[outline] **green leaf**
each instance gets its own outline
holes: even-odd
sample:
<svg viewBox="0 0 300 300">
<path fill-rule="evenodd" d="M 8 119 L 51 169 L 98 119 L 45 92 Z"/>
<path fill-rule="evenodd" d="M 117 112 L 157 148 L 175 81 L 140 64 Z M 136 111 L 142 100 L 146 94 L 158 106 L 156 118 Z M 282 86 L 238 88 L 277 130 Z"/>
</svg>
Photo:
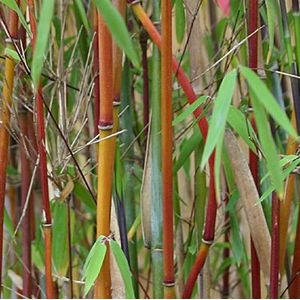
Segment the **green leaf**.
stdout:
<svg viewBox="0 0 300 300">
<path fill-rule="evenodd" d="M 20 60 L 20 58 L 18 54 L 15 50 L 9 48 L 5 48 L 4 55 L 7 56 L 12 59 L 16 61 L 17 62 L 21 61 Z"/>
<path fill-rule="evenodd" d="M 15 243 L 15 241 L 14 226 L 10 217 L 8 213 L 6 208 L 4 206 L 4 221 L 5 227 L 8 232 L 10 236 L 10 238 L 12 238 Z"/>
<path fill-rule="evenodd" d="M 273 3 L 275 2 L 272 0 L 267 0 L 265 1 L 267 13 L 268 33 L 269 47 L 267 59 L 267 64 L 268 64 L 271 57 L 274 45 L 275 29 L 276 10 Z"/>
<path fill-rule="evenodd" d="M 268 120 L 267 115 L 263 106 L 259 101 L 254 93 L 252 97 L 251 96 L 253 106 L 256 123 L 257 128 L 259 137 L 266 160 L 268 169 L 270 173 L 270 177 L 280 197 L 284 196 L 283 195 L 284 189 L 283 175 L 282 170 L 279 163 L 279 156 L 278 156 L 275 144 L 273 140 Z"/>
<path fill-rule="evenodd" d="M 96 208 L 96 205 L 93 199 L 93 198 L 89 192 L 81 183 L 77 181 L 77 182 L 74 183 L 74 187 L 73 191 L 76 197 L 81 201 L 88 207 L 90 212 L 95 212 Z"/>
<path fill-rule="evenodd" d="M 291 162 L 289 166 L 285 169 L 284 168 L 283 174 L 283 178 L 286 179 L 294 169 L 298 166 L 299 166 L 300 162 L 300 158 L 297 159 Z M 263 194 L 260 198 L 259 201 L 261 202 L 267 198 L 275 189 L 275 187 L 273 183 L 271 183 Z"/>
<path fill-rule="evenodd" d="M 80 0 L 75 0 L 74 3 L 76 6 L 78 10 L 79 14 L 79 15 L 84 26 L 87 31 L 89 31 L 90 27 L 89 22 L 87 18 L 87 17 L 83 4 L 84 3 Z"/>
<path fill-rule="evenodd" d="M 230 104 L 230 107 L 228 113 L 227 120 L 228 124 L 232 127 L 232 129 L 236 131 L 240 137 L 244 140 L 252 151 L 256 153 L 256 147 L 252 140 L 253 139 L 257 139 L 256 135 L 254 131 L 250 122 L 246 119 L 244 114 L 238 109 Z"/>
<path fill-rule="evenodd" d="M 176 27 L 176 35 L 178 43 L 182 43 L 185 33 L 185 22 L 186 24 L 185 17 L 185 11 L 183 3 L 183 0 L 176 0 L 175 12 L 176 22 L 175 21 Z"/>
<path fill-rule="evenodd" d="M 208 97 L 209 96 L 201 96 L 195 101 L 191 104 L 187 105 L 187 108 L 173 120 L 172 125 L 175 126 L 182 122 L 189 116 L 199 107 L 201 106 Z"/>
<path fill-rule="evenodd" d="M 176 161 L 174 164 L 174 174 L 178 172 L 178 171 L 184 164 L 187 160 L 191 154 L 196 148 L 198 146 L 199 146 L 202 139 L 202 137 L 199 130 L 198 130 L 194 132 L 194 134 L 189 138 L 184 140 L 181 145 L 178 159 Z"/>
<path fill-rule="evenodd" d="M 115 41 L 121 49 L 123 49 L 125 53 L 135 66 L 139 66 L 139 61 L 138 56 L 135 50 L 125 23 L 123 19 L 117 10 L 112 3 L 108 0 L 93 0 L 110 31 Z"/>
<path fill-rule="evenodd" d="M 203 169 L 207 162 L 217 143 L 219 139 L 221 139 L 224 134 L 227 116 L 229 109 L 234 90 L 237 73 L 238 71 L 234 70 L 225 75 L 223 80 L 219 89 L 218 95 L 215 101 L 215 107 L 211 117 L 209 129 L 201 163 L 201 169 Z"/>
<path fill-rule="evenodd" d="M 68 269 L 69 262 L 68 257 L 67 229 L 68 228 L 67 219 L 67 206 L 65 202 L 55 201 L 52 206 L 53 224 L 53 236 L 52 243 L 53 261 L 58 273 L 62 276 L 65 276 Z M 74 230 L 74 212 L 70 210 L 71 223 L 71 236 L 73 236 Z"/>
<path fill-rule="evenodd" d="M 113 240 L 110 240 L 110 246 L 113 254 L 115 258 L 125 285 L 126 297 L 128 299 L 133 299 L 135 298 L 133 286 L 132 281 L 132 275 L 129 267 L 128 262 L 122 250 L 117 242 Z"/>
<path fill-rule="evenodd" d="M 84 295 L 85 297 L 93 285 L 99 274 L 104 260 L 107 248 L 105 244 L 102 241 L 104 237 L 100 236 L 96 241 L 90 251 L 86 260 L 83 270 L 83 279 L 85 279 Z"/>
<path fill-rule="evenodd" d="M 240 70 L 242 74 L 246 79 L 250 88 L 258 101 L 261 103 L 266 110 L 272 117 L 283 129 L 287 131 L 287 133 L 297 140 L 298 140 L 298 136 L 295 130 L 291 124 L 288 118 L 279 105 L 272 94 L 268 89 L 264 83 L 260 79 L 252 70 L 246 67 L 242 66 L 241 65 Z"/>
<path fill-rule="evenodd" d="M 37 34 L 35 47 L 33 56 L 32 65 L 32 77 L 34 85 L 37 89 L 43 65 L 45 58 L 46 51 L 49 40 L 49 36 L 51 24 L 52 17 L 54 12 L 55 0 L 48 0 L 42 2 L 41 13 L 40 12 L 39 22 L 37 28 Z"/>
<path fill-rule="evenodd" d="M 0 0 L 0 2 L 7 6 L 9 8 L 15 11 L 17 14 L 19 18 L 19 20 L 25 29 L 27 33 L 31 34 L 31 32 L 23 15 L 23 14 L 15 0 Z"/>
</svg>

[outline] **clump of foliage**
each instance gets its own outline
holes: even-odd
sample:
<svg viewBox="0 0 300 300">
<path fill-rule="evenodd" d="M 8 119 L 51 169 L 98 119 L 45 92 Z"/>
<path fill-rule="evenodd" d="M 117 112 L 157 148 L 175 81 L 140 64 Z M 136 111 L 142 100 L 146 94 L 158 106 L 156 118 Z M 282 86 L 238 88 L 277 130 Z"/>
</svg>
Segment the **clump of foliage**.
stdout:
<svg viewBox="0 0 300 300">
<path fill-rule="evenodd" d="M 235 0 L 204 1 L 200 0 L 57 0 L 0 0 L 0 277 L 1 293 L 4 298 L 93 298 L 300 298 L 300 220 L 298 178 L 300 159 L 298 153 L 300 125 L 300 12 L 298 0 L 241 1 Z"/>
</svg>

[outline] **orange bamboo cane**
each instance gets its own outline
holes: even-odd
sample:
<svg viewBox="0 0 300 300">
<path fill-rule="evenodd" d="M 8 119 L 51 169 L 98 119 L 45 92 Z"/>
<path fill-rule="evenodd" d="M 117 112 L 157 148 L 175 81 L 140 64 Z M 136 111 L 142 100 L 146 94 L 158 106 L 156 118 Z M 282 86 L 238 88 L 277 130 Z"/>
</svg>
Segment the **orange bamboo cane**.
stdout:
<svg viewBox="0 0 300 300">
<path fill-rule="evenodd" d="M 50 207 L 49 196 L 46 153 L 45 144 L 45 133 L 44 116 L 43 97 L 42 86 L 40 82 L 36 92 L 37 125 L 37 143 L 40 162 L 41 185 L 42 191 L 42 196 L 44 216 L 45 217 L 43 227 L 45 246 L 45 267 L 46 289 L 46 296 L 49 300 L 53 298 L 52 264 L 52 224 Z M 31 31 L 32 31 L 32 41 L 33 51 L 34 51 L 37 33 L 36 21 L 34 13 L 34 0 L 28 0 L 29 15 Z"/>
<path fill-rule="evenodd" d="M 170 0 L 166 0 L 161 2 L 162 20 L 162 35 L 161 58 L 161 108 L 162 130 L 162 186 L 163 208 L 163 259 L 164 281 L 164 298 L 176 298 L 174 284 L 175 284 L 174 265 L 174 249 L 173 245 L 174 241 L 173 224 L 173 173 L 172 169 L 173 165 L 172 160 L 173 133 L 172 126 L 172 6 Z"/>
<path fill-rule="evenodd" d="M 112 50 L 112 37 L 100 13 L 99 12 L 98 17 L 99 45 L 99 57 L 100 71 L 99 75 L 100 93 L 100 116 L 99 120 L 100 138 L 106 138 L 113 133 L 113 73 Z M 110 233 L 110 217 L 111 209 L 112 183 L 114 160 L 114 153 L 115 143 L 112 137 L 99 142 L 98 157 L 98 183 L 97 206 L 97 236 L 103 235 L 107 237 Z M 96 298 L 111 298 L 111 284 L 110 261 L 109 251 L 107 251 L 100 273 L 95 283 L 94 296 Z"/>
<path fill-rule="evenodd" d="M 14 82 L 14 77 L 15 61 L 11 58 L 8 55 L 5 59 L 5 64 L 3 88 L 3 93 L 1 97 L 1 102 L 2 108 L 0 118 L 0 186 L 0 290 L 2 287 L 2 274 L 3 240 L 3 232 L 4 210 L 5 195 L 6 185 L 6 170 L 8 162 L 9 131 L 8 130 L 10 122 L 12 101 L 13 86 Z M 18 38 L 18 18 L 16 13 L 11 10 L 9 16 L 9 25 L 8 30 L 10 37 L 7 38 L 7 47 L 14 49 L 12 42 Z M 16 1 L 17 5 L 19 5 L 19 1 Z"/>
</svg>

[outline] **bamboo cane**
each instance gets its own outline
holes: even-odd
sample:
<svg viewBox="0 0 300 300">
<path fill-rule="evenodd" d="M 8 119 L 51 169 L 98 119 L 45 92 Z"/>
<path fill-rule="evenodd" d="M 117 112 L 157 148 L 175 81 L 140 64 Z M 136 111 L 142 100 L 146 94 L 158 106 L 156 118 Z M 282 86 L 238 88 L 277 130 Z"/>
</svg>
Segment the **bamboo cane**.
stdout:
<svg viewBox="0 0 300 300">
<path fill-rule="evenodd" d="M 42 85 L 39 83 L 36 93 L 37 126 L 37 141 L 40 164 L 41 184 L 42 191 L 42 195 L 44 218 L 43 230 L 44 234 L 45 246 L 45 266 L 46 288 L 46 295 L 48 299 L 54 298 L 53 297 L 52 264 L 52 223 L 50 206 L 49 195 L 48 183 L 47 164 L 46 151 L 45 147 L 46 143 L 45 136 L 44 111 L 43 102 L 43 96 Z M 37 33 L 36 21 L 34 11 L 35 5 L 34 0 L 28 0 L 28 4 L 30 24 L 31 29 L 32 33 L 32 46 L 34 51 Z"/>
<path fill-rule="evenodd" d="M 175 283 L 174 264 L 174 251 L 173 242 L 174 238 L 173 219 L 173 186 L 172 167 L 173 163 L 172 156 L 173 137 L 172 126 L 172 8 L 170 0 L 166 0 L 161 2 L 162 20 L 162 24 L 161 69 L 161 108 L 162 130 L 162 182 L 163 186 L 162 190 L 163 200 L 163 257 L 164 279 L 164 294 L 165 298 L 175 298 L 175 291 L 174 287 Z"/>
<path fill-rule="evenodd" d="M 110 233 L 111 202 L 112 192 L 112 182 L 113 174 L 115 141 L 111 138 L 108 138 L 113 132 L 113 75 L 112 44 L 112 37 L 100 13 L 98 15 L 98 28 L 99 34 L 98 38 L 99 56 L 99 66 L 100 106 L 100 113 L 99 124 L 100 138 L 106 138 L 106 139 L 99 143 L 98 154 L 98 182 L 97 205 L 97 236 L 103 235 L 107 237 Z M 110 256 L 109 251 L 107 251 L 100 273 L 95 283 L 94 294 L 94 298 L 111 298 L 111 285 L 110 262 Z"/>
<path fill-rule="evenodd" d="M 22 226 L 22 233 L 23 251 L 22 255 L 23 259 L 23 287 L 22 294 L 25 296 L 30 298 L 32 294 L 32 278 L 31 271 L 32 273 L 31 258 L 31 217 L 32 217 L 30 209 L 31 205 L 31 195 L 28 194 L 30 185 L 31 177 L 30 163 L 26 153 L 27 145 L 26 139 L 28 136 L 28 110 L 24 108 L 21 103 L 18 108 L 19 122 L 22 144 L 21 142 L 20 149 L 21 173 L 21 195 L 22 211 L 26 210 Z M 24 50 L 26 47 L 26 32 L 23 26 L 20 30 L 20 39 Z M 25 73 L 20 70 L 18 75 L 21 77 Z M 26 204 L 27 198 L 28 198 L 30 203 Z M 24 93 L 24 86 L 20 86 L 22 87 Z"/>
<path fill-rule="evenodd" d="M 259 15 L 258 10 L 258 0 L 250 0 L 249 3 L 248 34 L 251 35 L 248 42 L 249 48 L 249 67 L 256 70 L 258 66 L 258 34 L 252 34 L 258 29 L 258 19 Z M 260 266 L 256 250 L 252 238 L 251 239 L 251 259 L 252 297 L 255 299 L 261 299 L 260 273 Z M 258 172 L 259 158 L 254 152 L 250 150 L 249 155 L 249 164 L 252 175 L 256 185 L 257 189 L 259 188 L 259 174 Z M 251 121 L 255 129 L 255 122 L 253 115 Z"/>
<path fill-rule="evenodd" d="M 11 114 L 12 98 L 14 79 L 15 60 L 7 56 L 5 59 L 5 65 L 4 76 L 3 91 L 1 99 L 0 126 L 0 194 L 0 289 L 2 289 L 2 276 L 3 242 L 3 233 L 4 211 L 5 194 L 6 184 L 6 170 L 8 162 L 9 131 Z M 16 13 L 12 10 L 10 10 L 9 15 L 9 20 L 8 31 L 10 36 L 7 39 L 7 48 L 14 49 L 13 45 L 13 41 L 16 41 L 18 38 L 18 17 Z M 16 1 L 17 5 L 19 5 L 19 1 Z"/>
</svg>

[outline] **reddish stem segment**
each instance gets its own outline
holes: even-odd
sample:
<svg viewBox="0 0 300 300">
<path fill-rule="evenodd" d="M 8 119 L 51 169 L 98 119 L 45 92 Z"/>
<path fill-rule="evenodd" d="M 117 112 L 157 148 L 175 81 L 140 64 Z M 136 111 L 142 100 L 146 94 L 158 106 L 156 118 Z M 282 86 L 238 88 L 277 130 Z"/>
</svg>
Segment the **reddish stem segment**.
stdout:
<svg viewBox="0 0 300 300">
<path fill-rule="evenodd" d="M 249 39 L 248 45 L 249 49 L 249 67 L 256 70 L 258 65 L 258 34 L 251 35 L 258 29 L 258 0 L 249 0 L 249 14 L 248 21 L 249 19 L 248 30 L 248 34 L 252 36 Z M 252 289 L 252 297 L 255 299 L 261 299 L 260 273 L 260 265 L 256 250 L 253 242 L 251 237 L 251 267 Z M 258 158 L 256 154 L 250 150 L 249 157 L 249 163 L 251 172 L 257 188 L 258 188 L 259 184 L 258 173 Z M 252 117 L 251 123 L 255 129 L 255 121 Z"/>
<path fill-rule="evenodd" d="M 98 128 L 99 124 L 100 108 L 100 102 L 99 98 L 100 94 L 99 81 L 99 56 L 98 35 L 98 13 L 96 7 L 94 7 L 94 16 L 93 14 L 94 22 L 94 27 L 95 35 L 93 43 L 93 51 L 94 59 L 93 63 L 94 83 L 94 134 L 96 137 L 99 133 L 99 129 Z"/>
<path fill-rule="evenodd" d="M 270 280 L 270 295 L 269 295 L 271 299 L 278 299 L 279 279 L 279 237 L 280 215 L 280 203 L 276 193 L 273 193 L 272 200 L 272 234 L 271 253 L 271 257 Z"/>
<path fill-rule="evenodd" d="M 99 67 L 99 75 L 100 97 L 100 112 L 99 127 L 105 129 L 112 128 L 113 122 L 113 107 L 112 103 L 113 99 L 113 90 L 111 85 L 113 81 L 112 60 L 112 40 L 111 35 L 102 17 L 98 13 L 98 40 L 99 54 L 99 58 L 101 62 L 101 67 Z"/>
<path fill-rule="evenodd" d="M 174 273 L 174 251 L 173 242 L 174 238 L 173 227 L 173 192 L 172 149 L 173 143 L 172 120 L 172 8 L 170 0 L 162 1 L 162 36 L 161 59 L 162 64 L 161 71 L 161 90 L 162 104 L 161 108 L 162 128 L 162 180 L 163 208 L 163 266 L 164 274 L 165 296 L 167 298 L 174 298 L 174 292 L 172 296 L 172 290 L 174 291 L 175 276 Z"/>
<path fill-rule="evenodd" d="M 251 267 L 252 289 L 252 298 L 256 299 L 260 299 L 261 298 L 261 294 L 260 273 L 260 265 L 256 250 L 253 241 L 251 237 Z M 249 157 L 250 155 L 249 160 L 250 170 L 257 188 L 259 187 L 258 166 L 258 159 L 257 154 L 250 150 Z M 252 125 L 255 129 L 255 121 L 256 120 L 252 119 Z"/>
</svg>

